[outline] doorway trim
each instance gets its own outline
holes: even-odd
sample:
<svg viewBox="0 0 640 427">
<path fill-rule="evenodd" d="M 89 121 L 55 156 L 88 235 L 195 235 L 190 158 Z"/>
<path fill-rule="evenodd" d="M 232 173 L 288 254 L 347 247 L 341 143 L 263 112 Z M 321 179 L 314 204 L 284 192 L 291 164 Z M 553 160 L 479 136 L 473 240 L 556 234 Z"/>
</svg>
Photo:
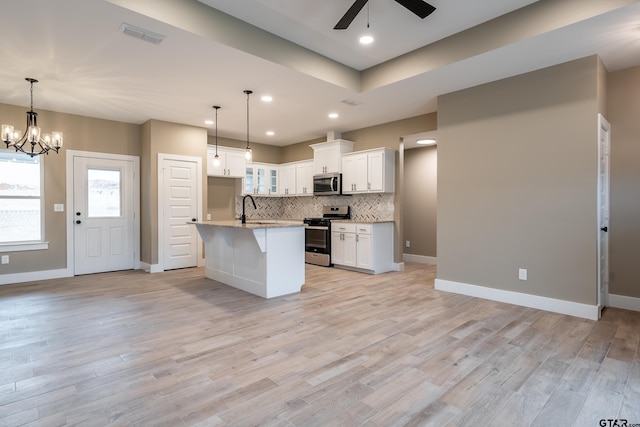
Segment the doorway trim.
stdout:
<svg viewBox="0 0 640 427">
<path fill-rule="evenodd" d="M 139 156 L 126 155 L 74 150 L 66 150 L 66 217 L 67 231 L 66 235 L 67 241 L 67 272 L 69 277 L 74 276 L 75 266 L 75 259 L 74 255 L 75 247 L 73 221 L 74 181 L 74 157 L 85 157 L 112 160 L 116 160 L 129 161 L 133 162 L 134 173 L 133 196 L 133 231 L 134 269 L 140 269 L 140 164 Z"/>
<path fill-rule="evenodd" d="M 158 153 L 157 166 L 157 186 L 158 190 L 157 217 L 157 250 L 158 262 L 150 268 L 149 273 L 164 272 L 164 247 L 162 243 L 164 242 L 164 235 L 163 220 L 164 192 L 162 166 L 165 160 L 183 161 L 196 163 L 196 176 L 198 177 L 196 191 L 197 196 L 196 207 L 199 217 L 203 212 L 203 186 L 202 179 L 203 173 L 202 158 L 198 157 L 163 153 Z M 196 233 L 197 241 L 196 247 L 197 251 L 196 255 L 197 261 L 197 266 L 204 266 L 204 260 L 203 256 L 202 241 L 198 232 Z"/>
<path fill-rule="evenodd" d="M 609 305 L 609 284 L 610 280 L 609 259 L 609 236 L 610 202 L 610 139 L 611 125 L 602 114 L 598 113 L 598 162 L 597 203 L 597 294 L 598 319 L 600 317 L 603 309 Z"/>
</svg>

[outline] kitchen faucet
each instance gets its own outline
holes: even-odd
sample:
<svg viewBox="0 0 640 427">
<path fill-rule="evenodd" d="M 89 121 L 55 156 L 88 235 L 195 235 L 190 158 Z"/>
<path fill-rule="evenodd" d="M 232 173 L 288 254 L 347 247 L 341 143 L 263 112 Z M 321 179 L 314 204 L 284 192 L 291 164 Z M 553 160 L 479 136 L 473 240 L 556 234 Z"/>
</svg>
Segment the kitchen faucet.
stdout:
<svg viewBox="0 0 640 427">
<path fill-rule="evenodd" d="M 246 224 L 245 205 L 245 201 L 248 196 L 250 198 L 252 203 L 253 203 L 254 209 L 258 209 L 257 208 L 256 204 L 253 198 L 250 194 L 246 194 L 243 198 L 242 209 L 241 222 L 242 224 Z"/>
</svg>

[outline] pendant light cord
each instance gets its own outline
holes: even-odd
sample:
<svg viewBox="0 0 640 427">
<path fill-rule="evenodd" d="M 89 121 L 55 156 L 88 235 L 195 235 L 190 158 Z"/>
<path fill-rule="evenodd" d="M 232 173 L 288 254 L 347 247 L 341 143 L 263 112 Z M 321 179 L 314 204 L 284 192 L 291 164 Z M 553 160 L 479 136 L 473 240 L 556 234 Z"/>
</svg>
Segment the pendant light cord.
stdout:
<svg viewBox="0 0 640 427">
<path fill-rule="evenodd" d="M 215 156 L 217 159 L 218 155 L 218 109 L 222 107 L 219 106 L 213 106 L 213 107 L 215 110 L 215 139 L 216 147 Z"/>
</svg>

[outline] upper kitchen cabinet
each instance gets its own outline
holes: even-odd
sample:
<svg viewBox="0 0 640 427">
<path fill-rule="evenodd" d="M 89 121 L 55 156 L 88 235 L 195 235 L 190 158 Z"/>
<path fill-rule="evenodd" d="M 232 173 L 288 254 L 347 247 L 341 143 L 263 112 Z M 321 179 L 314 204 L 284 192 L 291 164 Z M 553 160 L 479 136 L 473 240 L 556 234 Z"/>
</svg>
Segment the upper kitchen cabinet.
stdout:
<svg viewBox="0 0 640 427">
<path fill-rule="evenodd" d="M 371 193 L 389 193 L 394 192 L 395 176 L 395 150 L 388 148 L 380 148 L 371 150 L 349 153 L 342 156 L 342 194 Z"/>
<path fill-rule="evenodd" d="M 244 194 L 263 195 L 278 195 L 278 165 L 262 163 L 247 163 L 244 183 Z"/>
<path fill-rule="evenodd" d="M 295 195 L 296 191 L 296 165 L 293 163 L 289 163 L 280 165 L 279 172 L 279 194 L 284 196 L 289 195 Z"/>
<path fill-rule="evenodd" d="M 207 175 L 236 178 L 245 178 L 245 158 L 244 156 L 245 150 L 218 146 L 217 150 L 219 161 L 219 165 L 214 165 L 214 158 L 216 151 L 215 146 L 207 146 Z"/>
<path fill-rule="evenodd" d="M 312 160 L 293 162 L 280 165 L 279 186 L 279 194 L 287 196 L 309 196 L 313 195 L 313 172 L 314 164 Z"/>
<path fill-rule="evenodd" d="M 296 167 L 296 195 L 313 195 L 313 186 L 314 164 L 312 160 L 297 162 Z"/>
<path fill-rule="evenodd" d="M 314 174 L 319 174 L 341 172 L 342 165 L 341 160 L 342 155 L 353 151 L 354 142 L 340 139 L 311 145 L 314 151 Z"/>
</svg>

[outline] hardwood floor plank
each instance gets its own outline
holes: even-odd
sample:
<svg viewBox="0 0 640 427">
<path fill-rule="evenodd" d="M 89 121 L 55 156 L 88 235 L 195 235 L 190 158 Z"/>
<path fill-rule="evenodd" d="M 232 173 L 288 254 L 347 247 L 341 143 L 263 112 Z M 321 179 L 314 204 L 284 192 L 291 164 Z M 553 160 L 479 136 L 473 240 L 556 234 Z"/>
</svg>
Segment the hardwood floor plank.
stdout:
<svg viewBox="0 0 640 427">
<path fill-rule="evenodd" d="M 606 390 L 594 390 L 588 395 L 579 412 L 573 421 L 573 425 L 579 426 L 598 425 L 601 419 L 618 419 L 624 397 L 623 393 L 604 389 Z"/>
<path fill-rule="evenodd" d="M 576 420 L 585 400 L 585 395 L 563 390 L 556 390 L 547 401 L 545 405 L 533 421 L 531 425 L 533 427 L 555 425 L 573 425 L 574 420 Z"/>
<path fill-rule="evenodd" d="M 640 390 L 640 313 L 607 308 L 598 322 L 433 290 L 436 267 L 406 262 L 405 271 L 366 275 L 344 270 L 306 265 L 306 283 L 300 293 L 266 300 L 204 278 L 202 267 L 154 274 L 127 271 L 2 286 L 0 290 L 0 426 L 200 426 L 335 426 L 454 425 L 529 425 L 591 420 L 614 399 L 620 416 L 636 419 Z"/>
</svg>

